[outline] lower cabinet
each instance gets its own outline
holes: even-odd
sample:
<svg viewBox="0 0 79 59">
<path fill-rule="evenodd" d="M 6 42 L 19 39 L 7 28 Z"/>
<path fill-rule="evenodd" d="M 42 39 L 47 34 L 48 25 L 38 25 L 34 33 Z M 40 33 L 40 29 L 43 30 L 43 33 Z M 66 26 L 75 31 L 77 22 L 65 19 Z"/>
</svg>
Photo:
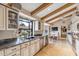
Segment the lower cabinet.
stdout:
<svg viewBox="0 0 79 59">
<path fill-rule="evenodd" d="M 21 49 L 21 56 L 29 56 L 29 52 L 28 48 L 25 48 Z"/>
<path fill-rule="evenodd" d="M 4 50 L 0 50 L 0 56 L 4 56 Z"/>
<path fill-rule="evenodd" d="M 42 47 L 46 46 L 45 45 L 45 41 L 46 40 L 42 39 Z"/>
<path fill-rule="evenodd" d="M 40 39 L 40 48 L 44 47 L 43 46 L 43 41 L 44 40 Z"/>
<path fill-rule="evenodd" d="M 30 55 L 29 52 L 30 52 L 29 47 L 29 43 L 25 43 L 21 45 L 21 56 L 29 56 Z"/>
<path fill-rule="evenodd" d="M 42 40 L 39 39 L 35 39 L 37 40 L 33 40 L 29 42 L 23 43 L 19 45 L 14 46 L 9 48 L 3 49 L 5 50 L 0 50 L 0 56 L 32 56 L 36 54 L 43 46 L 44 44 L 45 46 L 45 40 L 41 39 Z"/>
<path fill-rule="evenodd" d="M 4 53 L 5 51 L 5 56 L 19 56 L 20 54 L 20 45 L 16 45 L 18 46 L 11 47 L 7 49 L 5 49 L 5 50 Z"/>
<path fill-rule="evenodd" d="M 40 44 L 39 40 L 35 40 L 31 42 L 30 49 L 30 55 L 32 56 L 36 54 L 40 49 Z"/>
<path fill-rule="evenodd" d="M 43 38 L 44 42 L 43 46 L 44 45 L 45 47 L 46 43 L 46 40 L 44 36 L 44 40 Z"/>
<path fill-rule="evenodd" d="M 35 48 L 35 53 L 37 53 L 40 49 L 40 44 L 38 39 L 35 44 L 36 50 Z"/>
<path fill-rule="evenodd" d="M 11 54 L 5 56 L 20 56 L 20 50 L 16 51 L 11 53 Z"/>
<path fill-rule="evenodd" d="M 37 53 L 40 49 L 40 44 L 38 40 L 37 45 Z"/>
<path fill-rule="evenodd" d="M 30 45 L 30 56 L 33 56 L 35 53 L 35 44 L 34 43 Z"/>
</svg>

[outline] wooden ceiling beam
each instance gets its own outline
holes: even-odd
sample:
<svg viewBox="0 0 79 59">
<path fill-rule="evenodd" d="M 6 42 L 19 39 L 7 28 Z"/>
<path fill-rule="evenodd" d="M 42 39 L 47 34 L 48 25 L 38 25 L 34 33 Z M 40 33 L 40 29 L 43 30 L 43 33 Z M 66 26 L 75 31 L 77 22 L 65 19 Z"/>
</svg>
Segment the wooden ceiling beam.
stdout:
<svg viewBox="0 0 79 59">
<path fill-rule="evenodd" d="M 33 11 L 31 12 L 31 16 L 32 15 L 36 14 L 40 12 L 48 7 L 54 3 L 44 3 L 41 5 Z"/>
<path fill-rule="evenodd" d="M 59 12 L 75 4 L 76 3 L 68 3 L 64 5 L 57 9 L 53 11 L 41 18 L 43 20 Z"/>
<path fill-rule="evenodd" d="M 47 23 L 51 25 L 52 25 L 61 20 L 57 20 L 57 21 L 51 23 Z"/>
<path fill-rule="evenodd" d="M 72 14 L 69 15 L 63 18 L 67 18 L 72 16 Z"/>
<path fill-rule="evenodd" d="M 77 7 L 73 8 L 57 16 L 53 18 L 46 21 L 47 22 L 51 21 L 59 17 L 63 17 L 62 16 L 67 14 L 68 13 L 73 11 L 77 9 L 75 8 Z"/>
<path fill-rule="evenodd" d="M 63 18 L 71 17 L 73 15 L 71 14 L 65 17 Z M 51 23 L 48 23 L 52 25 L 52 23 L 54 24 L 56 22 L 61 20 L 57 20 L 57 21 Z"/>
</svg>

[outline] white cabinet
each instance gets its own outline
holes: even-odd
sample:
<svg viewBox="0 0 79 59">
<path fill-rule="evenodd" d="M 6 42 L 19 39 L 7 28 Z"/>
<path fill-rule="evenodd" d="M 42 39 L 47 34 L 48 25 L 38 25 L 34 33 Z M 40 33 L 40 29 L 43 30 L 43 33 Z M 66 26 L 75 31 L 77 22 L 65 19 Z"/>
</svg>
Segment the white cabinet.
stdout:
<svg viewBox="0 0 79 59">
<path fill-rule="evenodd" d="M 17 30 L 18 26 L 18 11 L 12 10 L 14 9 L 6 8 L 6 29 L 9 30 Z"/>
<path fill-rule="evenodd" d="M 44 36 L 44 45 L 43 43 L 44 47 L 46 44 L 46 40 Z"/>
<path fill-rule="evenodd" d="M 4 50 L 0 50 L 0 56 L 4 56 Z"/>
<path fill-rule="evenodd" d="M 35 55 L 35 51 L 36 49 L 35 44 L 35 40 L 33 40 L 32 42 L 31 40 L 30 49 L 30 56 L 31 56 Z"/>
<path fill-rule="evenodd" d="M 40 39 L 40 48 L 43 48 L 43 39 Z"/>
<path fill-rule="evenodd" d="M 35 46 L 36 45 L 32 44 L 30 46 L 30 56 L 33 56 L 35 53 Z"/>
<path fill-rule="evenodd" d="M 37 52 L 37 40 L 35 40 L 34 45 L 34 54 L 38 53 Z"/>
<path fill-rule="evenodd" d="M 5 56 L 20 56 L 20 50 L 16 51 L 11 53 L 11 54 Z"/>
<path fill-rule="evenodd" d="M 29 47 L 27 47 L 22 49 L 21 50 L 21 56 L 29 56 Z"/>
<path fill-rule="evenodd" d="M 10 9 L 2 5 L 0 5 L 0 30 L 16 30 L 18 27 L 18 12 L 12 9 Z"/>
<path fill-rule="evenodd" d="M 30 55 L 32 56 L 36 54 L 40 49 L 40 44 L 39 40 L 33 40 L 32 42 L 31 40 L 30 51 Z"/>
<path fill-rule="evenodd" d="M 35 32 L 36 31 L 40 30 L 38 28 L 38 21 L 35 21 L 35 26 L 34 24 L 35 28 Z"/>
<path fill-rule="evenodd" d="M 5 7 L 1 5 L 0 6 L 0 30 L 5 30 Z"/>
<path fill-rule="evenodd" d="M 37 46 L 37 51 L 41 50 L 40 49 L 40 43 L 38 39 Z"/>
<path fill-rule="evenodd" d="M 5 49 L 5 56 L 19 55 L 20 53 L 20 45 L 16 45 L 18 46 L 11 47 L 7 49 Z M 18 51 L 19 54 L 17 54 Z"/>
<path fill-rule="evenodd" d="M 37 53 L 40 49 L 39 43 L 40 45 L 39 40 L 36 40 L 35 47 L 35 53 Z"/>
<path fill-rule="evenodd" d="M 9 48 L 3 49 L 5 50 L 0 50 L 0 56 L 32 56 L 36 54 L 40 49 L 40 39 L 35 39 L 37 40 L 31 40 L 33 41 L 23 43 L 19 45 L 14 46 Z"/>
<path fill-rule="evenodd" d="M 27 43 L 21 44 L 21 56 L 29 56 L 29 50 L 30 52 L 29 47 L 29 42 Z"/>
</svg>

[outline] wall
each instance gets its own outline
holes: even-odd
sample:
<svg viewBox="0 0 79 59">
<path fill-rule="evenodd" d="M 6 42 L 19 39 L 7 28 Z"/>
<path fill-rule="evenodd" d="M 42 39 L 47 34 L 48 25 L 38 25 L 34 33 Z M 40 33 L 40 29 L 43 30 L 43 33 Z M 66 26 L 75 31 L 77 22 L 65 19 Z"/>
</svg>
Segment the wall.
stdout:
<svg viewBox="0 0 79 59">
<path fill-rule="evenodd" d="M 14 31 L 10 30 L 12 31 L 8 30 L 10 31 L 6 30 L 4 31 L 0 31 L 0 39 L 4 39 L 13 38 L 17 37 L 16 31 Z"/>
</svg>

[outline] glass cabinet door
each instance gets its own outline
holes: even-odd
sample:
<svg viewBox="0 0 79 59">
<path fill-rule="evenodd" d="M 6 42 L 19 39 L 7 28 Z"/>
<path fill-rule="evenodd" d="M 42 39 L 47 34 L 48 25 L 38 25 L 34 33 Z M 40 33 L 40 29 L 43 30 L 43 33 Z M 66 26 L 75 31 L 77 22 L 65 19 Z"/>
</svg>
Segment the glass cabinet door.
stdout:
<svg viewBox="0 0 79 59">
<path fill-rule="evenodd" d="M 11 29 L 17 29 L 18 27 L 18 12 L 14 11 L 15 10 L 8 9 L 8 28 Z"/>
</svg>

